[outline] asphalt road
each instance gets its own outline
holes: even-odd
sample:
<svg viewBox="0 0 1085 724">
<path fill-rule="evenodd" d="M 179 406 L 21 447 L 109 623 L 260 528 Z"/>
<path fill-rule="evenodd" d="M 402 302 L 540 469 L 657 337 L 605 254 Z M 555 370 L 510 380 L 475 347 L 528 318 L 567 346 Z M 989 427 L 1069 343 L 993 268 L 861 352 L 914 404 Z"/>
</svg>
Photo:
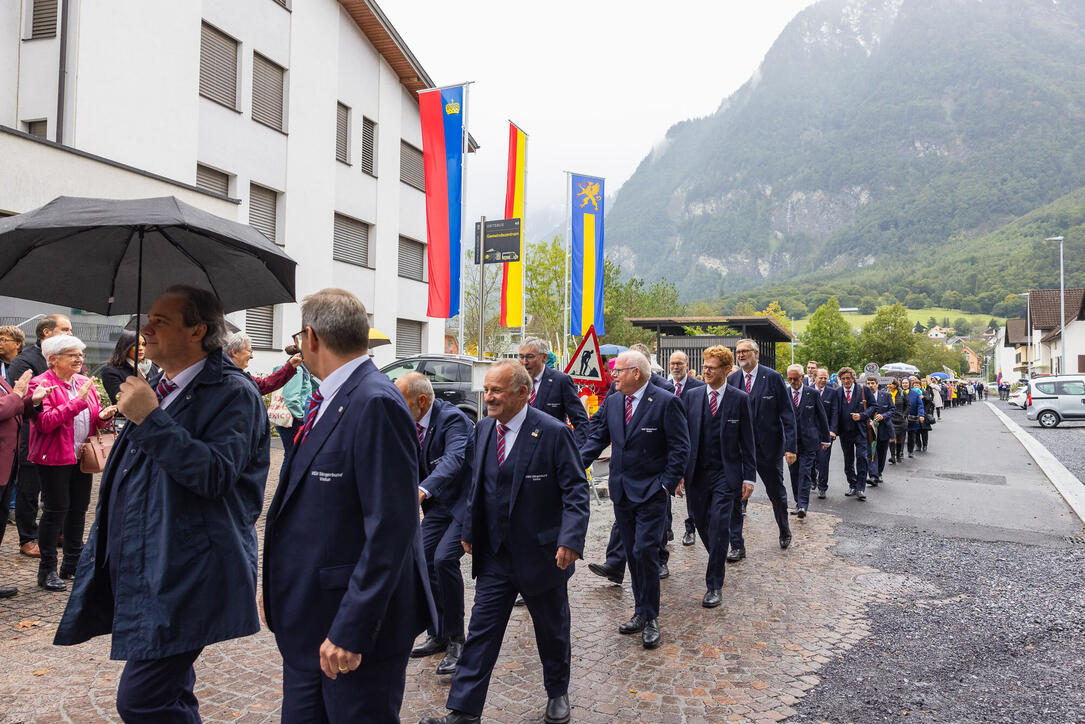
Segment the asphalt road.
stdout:
<svg viewBox="0 0 1085 724">
<path fill-rule="evenodd" d="M 1058 427 L 1046 429 L 1041 427 L 1037 422 L 1028 420 L 1024 410 L 1009 405 L 1005 402 L 996 402 L 1000 409 L 1043 445 L 1085 485 L 1085 422 L 1063 422 Z"/>
</svg>

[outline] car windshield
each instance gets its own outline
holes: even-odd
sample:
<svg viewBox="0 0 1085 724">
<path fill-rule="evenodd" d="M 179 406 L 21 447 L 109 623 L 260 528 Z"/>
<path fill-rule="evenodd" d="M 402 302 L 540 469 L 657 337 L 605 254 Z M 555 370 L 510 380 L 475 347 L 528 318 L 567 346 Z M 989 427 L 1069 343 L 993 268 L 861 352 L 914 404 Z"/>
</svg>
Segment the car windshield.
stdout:
<svg viewBox="0 0 1085 724">
<path fill-rule="evenodd" d="M 419 360 L 409 360 L 395 365 L 384 370 L 385 374 L 393 381 L 397 380 L 401 376 L 409 372 L 418 371 L 421 363 Z"/>
</svg>

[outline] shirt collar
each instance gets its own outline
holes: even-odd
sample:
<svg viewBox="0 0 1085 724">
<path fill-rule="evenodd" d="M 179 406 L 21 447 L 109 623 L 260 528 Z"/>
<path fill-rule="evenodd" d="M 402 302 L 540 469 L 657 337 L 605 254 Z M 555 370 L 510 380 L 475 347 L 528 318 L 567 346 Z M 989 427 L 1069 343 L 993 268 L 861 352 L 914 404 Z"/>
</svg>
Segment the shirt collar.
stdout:
<svg viewBox="0 0 1085 724">
<path fill-rule="evenodd" d="M 636 391 L 631 396 L 635 400 L 639 402 L 643 396 L 646 388 L 650 382 L 650 379 Z"/>
<path fill-rule="evenodd" d="M 177 390 L 181 390 L 185 388 L 190 381 L 196 377 L 205 365 L 207 358 L 206 356 L 195 363 L 186 368 L 172 378 L 164 377 L 176 385 Z"/>
<path fill-rule="evenodd" d="M 431 420 L 434 407 L 432 403 L 431 403 L 430 407 L 417 424 L 421 426 L 424 429 L 428 429 L 430 425 Z"/>
<path fill-rule="evenodd" d="M 322 382 L 319 388 L 325 405 L 332 398 L 355 370 L 370 359 L 369 354 L 364 354 L 345 363 L 329 374 Z"/>
<path fill-rule="evenodd" d="M 508 423 L 503 423 L 509 432 L 517 433 L 522 426 L 526 418 L 529 405 L 525 404 L 509 421 Z M 498 421 L 494 421 L 499 424 L 503 424 Z"/>
<path fill-rule="evenodd" d="M 545 373 L 546 368 L 544 367 L 542 371 L 540 371 L 538 375 L 534 377 L 534 385 L 538 386 L 541 382 L 541 380 Z"/>
<path fill-rule="evenodd" d="M 707 384 L 705 385 L 706 389 L 706 394 L 710 394 L 713 390 L 714 391 L 718 392 L 720 397 L 724 396 L 723 395 L 727 386 L 726 380 L 718 388 L 714 388 Z"/>
<path fill-rule="evenodd" d="M 756 378 L 759 367 L 759 364 L 755 364 L 755 366 L 749 373 L 743 372 L 745 376 L 753 377 L 755 380 Z"/>
</svg>

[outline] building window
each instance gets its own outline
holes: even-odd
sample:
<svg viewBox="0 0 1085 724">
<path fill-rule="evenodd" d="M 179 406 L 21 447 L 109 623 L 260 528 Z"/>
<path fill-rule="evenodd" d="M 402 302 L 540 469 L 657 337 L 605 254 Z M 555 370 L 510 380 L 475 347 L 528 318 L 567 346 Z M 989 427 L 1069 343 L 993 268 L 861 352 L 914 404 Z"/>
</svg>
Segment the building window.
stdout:
<svg viewBox="0 0 1085 724">
<path fill-rule="evenodd" d="M 199 91 L 201 95 L 237 111 L 237 70 L 238 42 L 210 25 L 203 23 L 201 32 L 200 75 Z"/>
<path fill-rule="evenodd" d="M 196 175 L 196 186 L 201 189 L 223 195 L 228 197 L 229 191 L 229 175 L 225 173 L 201 164 L 197 164 Z"/>
<path fill-rule="evenodd" d="M 337 110 L 336 141 L 336 159 L 349 165 L 350 161 L 349 156 L 349 121 L 350 111 L 349 107 L 341 103 L 337 103 Z"/>
<path fill-rule="evenodd" d="M 274 349 L 274 306 L 265 306 L 246 310 L 245 325 L 245 330 L 252 341 L 253 349 Z"/>
<path fill-rule="evenodd" d="M 401 142 L 401 168 L 400 181 L 424 192 L 425 188 L 425 182 L 422 152 L 416 148 L 405 142 Z"/>
<path fill-rule="evenodd" d="M 250 187 L 249 208 L 249 225 L 261 232 L 271 241 L 281 245 L 277 238 L 276 230 L 277 208 L 277 200 L 278 194 L 273 190 L 251 183 Z"/>
<path fill-rule="evenodd" d="M 258 53 L 253 53 L 252 119 L 277 130 L 285 132 L 284 119 L 284 69 Z"/>
<path fill-rule="evenodd" d="M 362 123 L 361 164 L 361 170 L 365 173 L 375 176 L 375 145 L 376 123 L 369 118 L 363 118 Z"/>
<path fill-rule="evenodd" d="M 369 268 L 369 224 L 337 213 L 334 217 L 333 232 L 333 259 L 339 261 Z"/>
<path fill-rule="evenodd" d="M 411 320 L 397 319 L 395 344 L 397 359 L 418 355 L 422 354 L 422 340 L 424 323 Z"/>
<path fill-rule="evenodd" d="M 25 123 L 27 133 L 34 136 L 42 138 L 47 138 L 47 120 L 34 120 Z"/>
<path fill-rule="evenodd" d="M 400 236 L 399 245 L 398 272 L 399 276 L 423 282 L 423 276 L 425 253 L 425 245 L 415 240 Z"/>
<path fill-rule="evenodd" d="M 57 0 L 33 0 L 32 19 L 30 39 L 44 38 L 56 37 L 58 4 Z"/>
</svg>

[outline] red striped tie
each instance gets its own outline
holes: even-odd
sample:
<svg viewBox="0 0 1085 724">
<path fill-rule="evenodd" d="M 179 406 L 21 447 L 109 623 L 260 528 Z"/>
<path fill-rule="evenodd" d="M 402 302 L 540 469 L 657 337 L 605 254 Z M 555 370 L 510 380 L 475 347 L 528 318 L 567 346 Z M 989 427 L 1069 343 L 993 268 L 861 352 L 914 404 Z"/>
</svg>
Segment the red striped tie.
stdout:
<svg viewBox="0 0 1085 724">
<path fill-rule="evenodd" d="M 425 428 L 419 424 L 416 423 L 418 441 L 421 448 L 423 445 L 425 433 Z"/>
<path fill-rule="evenodd" d="M 315 423 L 315 419 L 319 410 L 323 397 L 319 390 L 313 392 L 310 398 L 305 420 L 303 426 L 299 431 L 295 438 L 295 444 L 299 444 L 304 442 L 309 432 Z"/>
<path fill-rule="evenodd" d="M 851 398 L 851 390 L 849 389 L 847 390 L 846 391 L 846 400 L 848 404 L 850 404 Z"/>
<path fill-rule="evenodd" d="M 745 392 L 750 395 L 752 388 L 753 381 L 752 374 L 746 373 Z"/>
<path fill-rule="evenodd" d="M 681 396 L 682 392 L 682 382 L 680 381 L 675 383 L 675 395 L 677 396 Z"/>
<path fill-rule="evenodd" d="M 712 390 L 709 395 L 710 407 L 711 416 L 715 417 L 718 409 L 718 400 L 719 392 L 715 390 Z"/>
<path fill-rule="evenodd" d="M 499 423 L 497 425 L 497 448 L 496 453 L 499 467 L 502 466 L 505 459 L 505 434 L 508 429 L 506 425 Z"/>
<path fill-rule="evenodd" d="M 532 389 L 529 396 L 529 405 L 533 407 L 535 402 L 536 397 L 537 383 L 533 382 Z"/>
<path fill-rule="evenodd" d="M 159 402 L 160 402 L 177 388 L 177 384 L 169 380 L 163 375 L 156 388 L 156 395 Z"/>
<path fill-rule="evenodd" d="M 794 406 L 797 408 L 799 405 L 799 401 L 801 389 L 802 388 L 794 390 L 793 395 Z"/>
<path fill-rule="evenodd" d="M 625 424 L 628 425 L 633 415 L 633 396 L 626 396 L 625 403 Z"/>
</svg>

